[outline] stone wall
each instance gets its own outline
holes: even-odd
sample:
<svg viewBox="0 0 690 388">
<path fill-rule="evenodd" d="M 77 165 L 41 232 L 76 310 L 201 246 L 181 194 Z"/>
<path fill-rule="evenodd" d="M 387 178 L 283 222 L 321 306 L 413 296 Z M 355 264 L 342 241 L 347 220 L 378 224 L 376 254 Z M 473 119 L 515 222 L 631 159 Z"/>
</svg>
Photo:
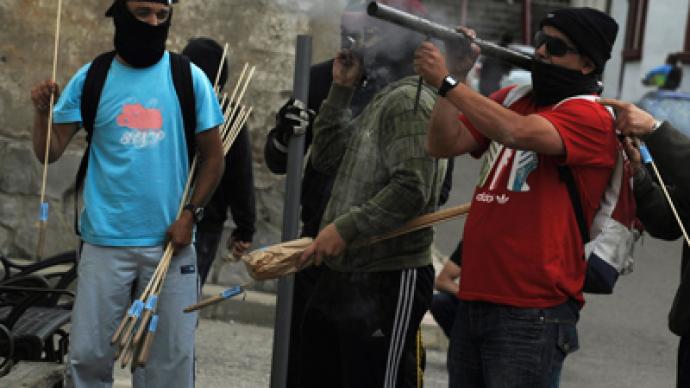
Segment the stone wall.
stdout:
<svg viewBox="0 0 690 388">
<path fill-rule="evenodd" d="M 248 123 L 252 131 L 259 217 L 257 245 L 277 240 L 282 213 L 282 199 L 283 181 L 269 173 L 263 163 L 262 151 L 265 134 L 273 124 L 275 112 L 290 93 L 292 86 L 295 36 L 299 34 L 314 35 L 314 61 L 324 60 L 333 54 L 338 40 L 339 15 L 344 3 L 340 0 L 182 0 L 176 7 L 168 45 L 169 49 L 179 51 L 191 36 L 211 36 L 221 42 L 228 42 L 231 69 L 230 88 L 245 62 L 258 66 L 257 72 L 244 100 L 256 108 Z M 32 108 L 29 91 L 33 84 L 51 78 L 57 0 L 0 0 L 0 95 L 0 252 L 19 257 L 33 257 L 36 245 L 36 223 L 41 190 L 42 166 L 35 158 L 31 148 Z M 110 1 L 96 0 L 63 0 L 58 62 L 57 81 L 63 86 L 77 69 L 96 55 L 112 47 L 113 23 L 102 15 Z M 74 247 L 73 222 L 74 175 L 83 151 L 84 141 L 82 132 L 59 161 L 49 166 L 46 197 L 50 204 L 50 213 L 45 250 L 46 256 Z"/>
</svg>

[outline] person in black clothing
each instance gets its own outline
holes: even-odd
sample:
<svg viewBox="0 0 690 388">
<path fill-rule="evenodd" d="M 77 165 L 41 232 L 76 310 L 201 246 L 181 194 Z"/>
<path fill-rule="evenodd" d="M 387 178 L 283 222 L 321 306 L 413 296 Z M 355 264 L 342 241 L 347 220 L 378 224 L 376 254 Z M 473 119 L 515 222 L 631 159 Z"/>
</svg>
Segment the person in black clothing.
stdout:
<svg viewBox="0 0 690 388">
<path fill-rule="evenodd" d="M 391 82 L 397 80 L 401 74 L 408 74 L 411 63 L 403 61 L 404 53 L 389 53 L 375 56 L 366 54 L 376 51 L 375 45 L 385 44 L 389 42 L 379 40 L 375 30 L 369 24 L 373 19 L 368 16 L 361 1 L 349 1 L 341 18 L 341 46 L 349 48 L 352 43 L 350 38 L 354 39 L 364 63 L 364 72 L 362 83 L 356 90 L 351 102 L 352 117 L 357 117 L 376 93 Z M 310 71 L 309 90 L 309 100 L 305 103 L 290 99 L 279 111 L 276 116 L 276 125 L 268 134 L 264 149 L 265 160 L 269 170 L 276 174 L 285 174 L 287 165 L 287 149 L 290 136 L 305 130 L 305 153 L 313 141 L 311 124 L 331 86 L 333 64 L 334 58 L 312 66 Z M 318 234 L 322 216 L 329 199 L 335 176 L 317 172 L 308 158 L 304 172 L 301 193 L 301 203 L 302 237 L 314 237 Z M 310 297 L 321 272 L 321 267 L 312 266 L 295 274 L 289 358 L 288 363 L 288 387 L 296 387 L 300 341 L 299 334 L 304 308 Z M 424 8 L 419 0 L 391 0 L 386 3 L 392 6 L 419 14 L 424 13 Z M 448 164 L 447 173 L 440 196 L 439 206 L 447 201 L 450 189 L 453 163 L 451 158 Z"/>
<path fill-rule="evenodd" d="M 250 137 L 246 125 L 240 131 L 234 143 L 225 157 L 225 170 L 221 181 L 205 209 L 203 220 L 197 224 L 195 247 L 197 252 L 198 271 L 202 287 L 205 282 L 217 251 L 229 207 L 236 227 L 227 242 L 227 248 L 235 257 L 239 257 L 250 247 L 255 231 L 255 223 L 256 215 Z M 213 39 L 203 37 L 190 39 L 182 53 L 205 72 L 212 84 L 216 79 L 223 48 Z M 223 65 L 218 85 L 221 91 L 226 83 L 228 75 L 227 59 Z"/>
</svg>

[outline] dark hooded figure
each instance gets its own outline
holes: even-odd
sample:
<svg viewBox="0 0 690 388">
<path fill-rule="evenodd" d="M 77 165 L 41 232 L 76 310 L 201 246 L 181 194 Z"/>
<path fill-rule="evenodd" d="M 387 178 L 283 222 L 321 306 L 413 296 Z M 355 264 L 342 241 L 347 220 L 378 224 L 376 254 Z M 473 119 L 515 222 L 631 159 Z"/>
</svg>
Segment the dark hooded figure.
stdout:
<svg viewBox="0 0 690 388">
<path fill-rule="evenodd" d="M 470 212 L 463 231 L 462 268 L 459 291 L 460 305 L 452 330 L 448 359 L 450 387 L 515 387 L 544 388 L 557 387 L 565 357 L 579 347 L 576 326 L 584 299 L 582 293 L 587 266 L 584 256 L 584 240 L 565 180 L 572 176 L 574 197 L 580 198 L 583 227 L 590 231 L 619 154 L 613 118 L 606 108 L 596 102 L 601 74 L 610 55 L 618 30 L 617 23 L 607 14 L 591 8 L 566 8 L 548 14 L 542 21 L 535 40 L 535 58 L 532 71 L 532 86 L 513 86 L 499 90 L 489 99 L 472 90 L 463 83 L 479 52 L 478 47 L 448 45 L 447 59 L 432 43 L 422 43 L 415 56 L 416 71 L 439 93 L 427 138 L 427 149 L 433 156 L 446 157 L 468 153 L 475 157 L 484 157 Z"/>
<path fill-rule="evenodd" d="M 208 79 L 200 69 L 185 62 L 190 68 L 196 114 L 192 135 L 201 161 L 197 166 L 195 190 L 187 202 L 182 202 L 185 183 L 190 173 L 186 130 L 176 86 L 171 77 L 172 58 L 180 58 L 164 49 L 173 12 L 170 1 L 137 1 L 115 0 L 106 13 L 115 23 L 114 53 L 101 55 L 97 60 L 108 59 L 105 78 L 92 126 L 79 230 L 83 243 L 79 265 L 79 274 L 72 320 L 67 385 L 81 388 L 110 387 L 113 383 L 113 365 L 116 349 L 109 342 L 132 302 L 132 290 L 138 298 L 151 279 L 168 243 L 173 247 L 174 256 L 157 300 L 149 298 L 141 309 L 150 309 L 155 315 L 147 329 L 155 332 L 147 364 L 133 371 L 133 387 L 194 387 L 194 333 L 197 315 L 183 313 L 182 307 L 197 302 L 196 254 L 191 244 L 194 225 L 203 218 L 203 207 L 211 196 L 223 172 L 223 153 L 218 128 L 223 121 L 222 112 Z M 35 112 L 33 139 L 35 154 L 43 162 L 51 92 L 58 98 L 53 114 L 53 134 L 48 157 L 49 162 L 57 160 L 84 121 L 81 103 L 92 64 L 82 67 L 59 94 L 57 83 L 46 81 L 31 89 Z M 181 204 L 184 210 L 176 217 Z"/>
<path fill-rule="evenodd" d="M 195 245 L 197 253 L 198 270 L 202 287 L 205 282 L 217 251 L 229 208 L 236 228 L 232 231 L 226 244 L 227 249 L 235 257 L 239 257 L 250 247 L 255 230 L 254 224 L 256 219 L 251 147 L 249 132 L 245 125 L 240 131 L 232 146 L 225 157 L 225 170 L 220 183 L 205 209 L 204 218 L 197 226 Z M 228 77 L 228 59 L 224 62 L 219 76 L 218 71 L 224 49 L 213 39 L 202 37 L 191 39 L 182 51 L 193 63 L 200 67 L 212 83 L 218 78 L 218 88 L 222 93 Z"/>
</svg>

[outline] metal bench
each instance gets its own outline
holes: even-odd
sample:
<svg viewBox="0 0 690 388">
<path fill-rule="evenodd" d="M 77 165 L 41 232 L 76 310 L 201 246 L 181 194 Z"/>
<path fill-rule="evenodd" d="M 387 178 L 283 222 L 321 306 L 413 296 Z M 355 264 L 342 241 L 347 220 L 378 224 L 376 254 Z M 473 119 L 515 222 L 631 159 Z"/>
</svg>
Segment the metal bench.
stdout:
<svg viewBox="0 0 690 388">
<path fill-rule="evenodd" d="M 50 258 L 38 263 L 22 264 L 4 257 L 0 257 L 4 272 L 0 285 L 0 376 L 7 373 L 14 363 L 20 360 L 44 361 L 61 363 L 68 350 L 69 336 L 64 328 L 70 322 L 74 293 L 66 288 L 76 279 L 76 254 L 66 253 Z"/>
</svg>

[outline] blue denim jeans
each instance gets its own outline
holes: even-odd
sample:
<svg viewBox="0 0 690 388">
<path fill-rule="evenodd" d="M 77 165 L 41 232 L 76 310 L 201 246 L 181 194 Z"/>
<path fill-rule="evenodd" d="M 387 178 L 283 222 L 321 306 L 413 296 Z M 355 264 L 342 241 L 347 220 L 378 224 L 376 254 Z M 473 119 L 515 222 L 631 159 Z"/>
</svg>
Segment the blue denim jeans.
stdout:
<svg viewBox="0 0 690 388">
<path fill-rule="evenodd" d="M 562 365 L 567 354 L 579 348 L 576 327 L 579 313 L 576 303 L 572 301 L 550 308 L 519 308 L 483 302 L 460 301 L 451 335 L 448 357 L 449 387 L 478 388 L 558 388 Z"/>
</svg>

